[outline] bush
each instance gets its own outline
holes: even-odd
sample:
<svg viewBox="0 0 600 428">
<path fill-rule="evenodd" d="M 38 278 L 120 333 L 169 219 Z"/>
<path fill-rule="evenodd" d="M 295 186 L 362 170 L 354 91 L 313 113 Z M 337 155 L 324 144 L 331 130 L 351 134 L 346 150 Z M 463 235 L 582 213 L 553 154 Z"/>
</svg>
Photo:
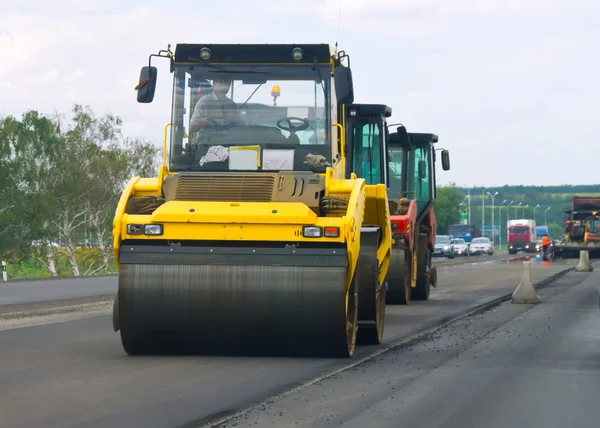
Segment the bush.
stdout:
<svg viewBox="0 0 600 428">
<path fill-rule="evenodd" d="M 32 252 L 21 258 L 14 255 L 4 254 L 2 260 L 7 261 L 7 271 L 8 279 L 39 279 L 50 278 L 51 276 L 46 266 L 36 259 L 37 255 L 41 260 L 46 260 L 42 255 Z M 90 266 L 95 267 L 91 270 L 97 269 L 102 263 L 102 256 L 99 249 L 93 248 L 88 249 L 77 249 L 75 254 L 79 269 L 82 276 L 84 275 Z M 58 249 L 55 259 L 56 267 L 59 276 L 64 277 L 73 277 L 64 249 Z M 109 273 L 117 273 L 117 267 L 113 258 L 109 262 Z M 102 269 L 95 275 L 103 275 L 107 274 L 106 270 Z"/>
</svg>

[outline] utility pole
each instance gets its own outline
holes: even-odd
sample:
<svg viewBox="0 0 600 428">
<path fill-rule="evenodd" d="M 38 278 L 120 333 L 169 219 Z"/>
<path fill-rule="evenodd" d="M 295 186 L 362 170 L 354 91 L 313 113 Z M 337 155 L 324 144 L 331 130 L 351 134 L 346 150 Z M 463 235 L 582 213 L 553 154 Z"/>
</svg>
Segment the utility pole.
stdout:
<svg viewBox="0 0 600 428">
<path fill-rule="evenodd" d="M 489 192 L 486 193 L 491 196 L 492 200 L 492 242 L 496 241 L 494 239 L 494 213 L 495 205 L 494 201 L 495 197 L 499 194 L 496 191 L 493 195 Z"/>
<path fill-rule="evenodd" d="M 502 206 L 508 201 L 506 200 L 505 200 L 498 206 L 499 214 L 499 248 L 501 248 L 502 242 L 502 229 L 501 210 Z"/>
<path fill-rule="evenodd" d="M 485 222 L 485 194 L 488 188 L 487 187 L 483 190 L 482 195 L 482 225 L 481 230 L 482 236 L 485 236 L 484 232 Z"/>
<path fill-rule="evenodd" d="M 468 190 L 468 224 L 472 224 L 471 221 L 471 202 L 470 187 Z"/>
<path fill-rule="evenodd" d="M 537 204 L 533 209 L 533 220 L 536 221 L 536 209 L 540 207 L 540 204 Z"/>
</svg>

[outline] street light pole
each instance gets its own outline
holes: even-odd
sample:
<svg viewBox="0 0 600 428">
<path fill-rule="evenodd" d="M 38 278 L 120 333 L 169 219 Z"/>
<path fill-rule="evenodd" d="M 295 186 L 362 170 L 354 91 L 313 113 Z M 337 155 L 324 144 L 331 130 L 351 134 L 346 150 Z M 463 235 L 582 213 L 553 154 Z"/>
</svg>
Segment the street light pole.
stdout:
<svg viewBox="0 0 600 428">
<path fill-rule="evenodd" d="M 495 197 L 499 194 L 496 191 L 493 195 L 489 192 L 486 193 L 491 196 L 492 200 L 492 242 L 495 242 L 494 235 L 494 211 L 495 205 L 494 201 Z"/>
<path fill-rule="evenodd" d="M 533 220 L 536 221 L 536 218 L 535 213 L 537 208 L 540 207 L 540 204 L 537 204 L 533 209 Z"/>
<path fill-rule="evenodd" d="M 528 204 L 522 207 L 522 217 L 525 218 L 524 209 L 528 207 Z"/>
<path fill-rule="evenodd" d="M 510 221 L 510 206 L 515 202 L 513 201 L 512 201 L 508 204 L 507 209 L 507 222 Z"/>
<path fill-rule="evenodd" d="M 545 211 L 544 212 L 545 225 L 547 226 L 547 211 L 551 209 L 551 207 L 547 207 Z"/>
<path fill-rule="evenodd" d="M 468 190 L 468 224 L 472 224 L 471 221 L 471 202 L 470 187 Z"/>
<path fill-rule="evenodd" d="M 486 236 L 484 235 L 485 219 L 485 194 L 488 188 L 485 188 L 482 193 L 482 226 L 481 230 L 482 236 Z"/>
<path fill-rule="evenodd" d="M 505 200 L 498 206 L 499 216 L 499 249 L 501 249 L 502 241 L 502 229 L 501 210 L 502 206 L 508 201 L 506 200 Z"/>
<path fill-rule="evenodd" d="M 519 208 L 522 204 L 522 202 L 519 202 L 519 204 L 515 206 L 515 217 L 518 217 L 518 206 Z"/>
</svg>

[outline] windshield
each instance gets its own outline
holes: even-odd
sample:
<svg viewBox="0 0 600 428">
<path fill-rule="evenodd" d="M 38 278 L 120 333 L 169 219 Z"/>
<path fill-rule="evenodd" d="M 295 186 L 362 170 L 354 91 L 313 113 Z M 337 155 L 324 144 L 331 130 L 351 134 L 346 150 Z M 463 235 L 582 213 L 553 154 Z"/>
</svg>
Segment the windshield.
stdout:
<svg viewBox="0 0 600 428">
<path fill-rule="evenodd" d="M 485 238 L 476 238 L 472 240 L 473 245 L 474 244 L 486 244 L 490 242 L 489 239 Z"/>
<path fill-rule="evenodd" d="M 455 239 L 450 242 L 453 244 L 465 244 L 465 241 L 462 239 Z"/>
<path fill-rule="evenodd" d="M 509 230 L 511 234 L 528 234 L 529 232 L 529 228 L 527 227 L 513 227 L 509 229 Z"/>
<path fill-rule="evenodd" d="M 439 244 L 445 244 L 450 243 L 450 241 L 449 237 L 445 236 L 438 236 L 436 239 L 436 243 Z"/>
<path fill-rule="evenodd" d="M 472 231 L 472 226 L 468 226 L 464 225 L 466 226 L 453 226 L 449 227 L 450 233 L 455 235 L 458 234 L 465 235 L 469 235 Z"/>
<path fill-rule="evenodd" d="M 389 158 L 388 162 L 389 166 L 389 184 L 388 197 L 393 200 L 399 199 L 402 191 L 402 172 L 403 150 L 401 147 L 388 146 L 388 154 Z"/>
<path fill-rule="evenodd" d="M 295 66 L 210 66 L 197 64 L 175 67 L 170 160 L 170 171 L 258 171 L 275 171 L 286 170 L 324 172 L 331 161 L 331 118 L 325 106 L 330 104 L 330 81 L 326 79 L 320 82 L 319 76 L 328 77 L 330 73 L 328 67 Z"/>
</svg>

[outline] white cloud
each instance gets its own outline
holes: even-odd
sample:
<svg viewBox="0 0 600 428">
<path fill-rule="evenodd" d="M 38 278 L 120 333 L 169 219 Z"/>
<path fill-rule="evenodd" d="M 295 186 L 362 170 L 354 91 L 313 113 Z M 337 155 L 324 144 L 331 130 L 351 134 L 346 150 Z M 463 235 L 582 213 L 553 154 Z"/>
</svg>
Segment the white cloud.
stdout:
<svg viewBox="0 0 600 428">
<path fill-rule="evenodd" d="M 600 91 L 595 74 L 600 62 L 596 53 L 600 38 L 600 3 L 592 0 L 381 0 L 375 3 L 364 0 L 343 0 L 339 46 L 351 55 L 358 102 L 385 103 L 393 107 L 393 122 L 403 122 L 409 130 L 438 133 L 441 145 L 452 151 L 452 171 L 440 173 L 440 180 L 471 184 L 590 182 L 600 181 L 585 171 L 595 170 L 595 156 L 579 156 L 577 162 L 564 164 L 565 146 L 595 153 L 596 115 L 600 108 Z M 313 42 L 335 42 L 338 25 L 339 0 L 306 0 L 301 3 L 255 0 L 250 6 L 234 0 L 223 0 L 208 9 L 197 1 L 180 1 L 173 5 L 157 0 L 49 1 L 23 0 L 0 6 L 0 47 L 4 60 L 0 62 L 0 115 L 19 114 L 28 109 L 68 112 L 73 102 L 91 105 L 98 114 L 109 111 L 122 116 L 126 134 L 147 137 L 162 145 L 163 126 L 170 118 L 171 80 L 166 61 L 156 63 L 159 67 L 159 84 L 154 104 L 136 104 L 134 88 L 138 80 L 139 68 L 146 63 L 149 54 L 180 42 Z M 566 172 L 558 178 L 543 175 L 537 158 Z"/>
</svg>

